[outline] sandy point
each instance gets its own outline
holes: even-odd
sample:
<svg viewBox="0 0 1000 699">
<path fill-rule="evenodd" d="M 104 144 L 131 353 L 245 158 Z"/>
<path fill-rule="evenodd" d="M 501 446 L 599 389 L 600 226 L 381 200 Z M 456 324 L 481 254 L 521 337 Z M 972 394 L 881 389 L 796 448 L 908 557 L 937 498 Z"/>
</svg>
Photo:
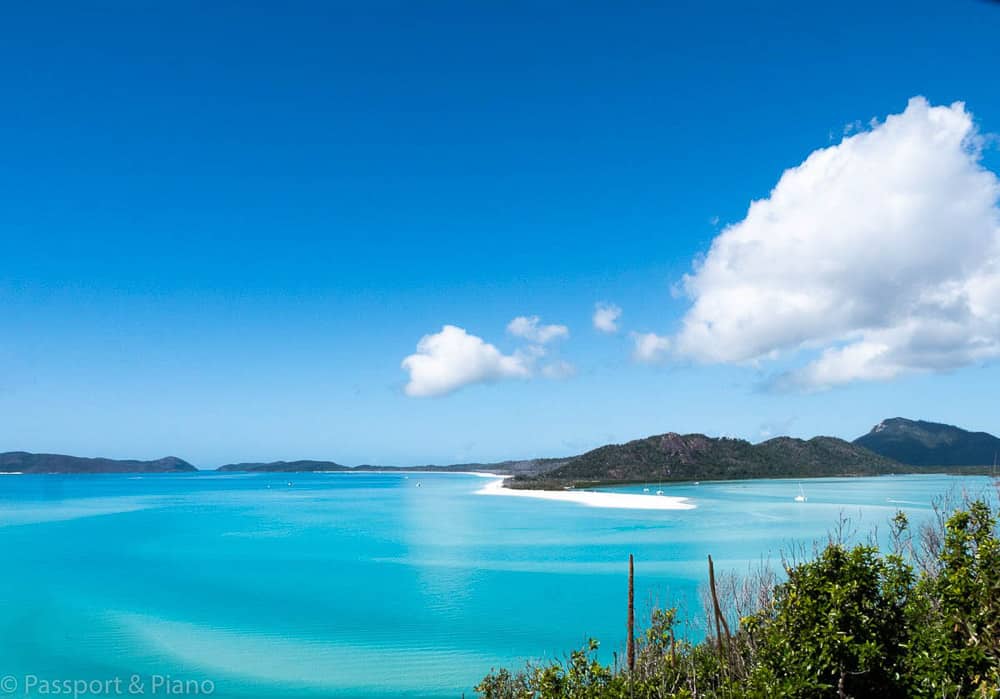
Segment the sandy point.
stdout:
<svg viewBox="0 0 1000 699">
<path fill-rule="evenodd" d="M 686 498 L 672 496 L 575 490 L 566 490 L 558 491 L 513 489 L 504 487 L 505 478 L 497 478 L 475 492 L 480 495 L 490 495 L 523 497 L 576 503 L 591 507 L 608 508 L 652 510 L 689 510 L 697 507 Z"/>
</svg>

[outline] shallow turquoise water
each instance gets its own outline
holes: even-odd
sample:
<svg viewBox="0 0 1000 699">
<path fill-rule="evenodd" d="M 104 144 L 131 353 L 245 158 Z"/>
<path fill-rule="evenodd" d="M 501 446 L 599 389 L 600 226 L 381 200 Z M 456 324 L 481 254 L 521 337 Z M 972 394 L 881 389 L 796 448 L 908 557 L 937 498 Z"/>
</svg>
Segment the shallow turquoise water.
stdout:
<svg viewBox="0 0 1000 699">
<path fill-rule="evenodd" d="M 767 558 L 776 564 L 782 550 L 824 538 L 842 515 L 864 536 L 903 508 L 916 520 L 929 516 L 932 499 L 943 494 L 991 492 L 990 479 L 919 476 L 803 481 L 808 503 L 794 503 L 798 481 L 749 481 L 666 486 L 667 494 L 691 497 L 698 509 L 687 511 L 635 511 L 589 508 L 576 504 L 473 494 L 486 480 L 470 475 L 324 474 L 205 474 L 146 476 L 0 476 L 0 675 L 10 675 L 23 686 L 27 675 L 56 680 L 129 678 L 137 674 L 150 693 L 153 676 L 212 682 L 215 697 L 459 697 L 493 666 L 560 654 L 594 635 L 608 654 L 623 645 L 627 555 L 634 552 L 640 610 L 659 602 L 697 612 L 709 553 L 719 568 L 743 571 Z"/>
</svg>

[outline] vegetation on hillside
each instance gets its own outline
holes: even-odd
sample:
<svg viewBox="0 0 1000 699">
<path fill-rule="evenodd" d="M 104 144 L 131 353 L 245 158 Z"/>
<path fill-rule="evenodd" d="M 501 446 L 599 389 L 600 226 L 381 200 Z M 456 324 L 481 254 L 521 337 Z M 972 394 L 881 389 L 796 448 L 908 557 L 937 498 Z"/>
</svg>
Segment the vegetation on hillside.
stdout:
<svg viewBox="0 0 1000 699">
<path fill-rule="evenodd" d="M 57 454 L 18 452 L 0 453 L 0 472 L 36 473 L 40 474 L 69 473 L 91 474 L 96 473 L 149 473 L 172 472 L 191 472 L 197 470 L 193 465 L 179 458 L 170 456 L 150 461 L 79 457 Z"/>
<path fill-rule="evenodd" d="M 679 639 L 677 610 L 654 610 L 646 632 L 635 639 L 634 661 L 604 665 L 597 659 L 597 641 L 571 653 L 564 663 L 530 664 L 522 670 L 493 670 L 475 689 L 485 699 L 763 699 L 778 697 L 809 699 L 880 697 L 1000 698 L 1000 544 L 995 513 L 982 501 L 972 501 L 935 527 L 925 528 L 915 537 L 902 513 L 894 519 L 891 551 L 883 552 L 873 545 L 846 545 L 842 538 L 832 540 L 814 559 L 786 566 L 786 580 L 774 586 L 765 576 L 748 586 L 733 585 L 716 593 L 713 575 L 712 598 L 724 600 L 713 605 L 708 637 L 698 644 Z"/>
<path fill-rule="evenodd" d="M 917 421 L 901 418 L 892 418 L 879 423 L 867 434 L 855 440 L 855 444 L 906 464 L 926 466 L 992 465 L 1000 452 L 1000 439 L 986 432 L 971 432 L 952 425 L 923 421 Z"/>
<path fill-rule="evenodd" d="M 537 477 L 514 478 L 507 484 L 516 488 L 558 487 L 591 483 L 680 481 L 788 477 L 856 476 L 906 472 L 904 465 L 842 440 L 830 437 L 815 437 L 808 440 L 780 437 L 757 444 L 738 439 L 708 437 L 704 435 L 667 433 L 618 445 L 607 445 L 571 459 L 564 464 Z"/>
</svg>

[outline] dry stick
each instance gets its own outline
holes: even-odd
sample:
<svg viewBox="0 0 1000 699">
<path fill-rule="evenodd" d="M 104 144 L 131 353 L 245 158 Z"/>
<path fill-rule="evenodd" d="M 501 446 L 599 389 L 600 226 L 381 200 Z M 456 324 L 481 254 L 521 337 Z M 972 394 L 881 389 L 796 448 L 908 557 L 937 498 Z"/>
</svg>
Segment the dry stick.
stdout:
<svg viewBox="0 0 1000 699">
<path fill-rule="evenodd" d="M 627 643 L 627 663 L 630 672 L 634 672 L 635 666 L 635 646 L 634 623 L 634 562 L 633 555 L 629 554 L 628 602 L 628 607 L 627 630 L 628 634 Z"/>
<path fill-rule="evenodd" d="M 719 620 L 719 608 L 716 591 L 714 575 L 714 566 L 710 554 L 708 557 L 710 589 L 713 605 L 714 619 L 716 634 L 716 639 L 718 651 L 721 656 L 722 646 L 721 630 Z"/>
<path fill-rule="evenodd" d="M 712 556 L 708 555 L 710 589 L 714 610 L 717 641 L 718 650 L 721 654 L 722 648 L 722 631 L 724 628 L 727 644 L 731 644 L 731 636 L 727 621 L 721 611 L 718 600 Z M 720 629 L 720 623 L 721 621 L 722 629 Z"/>
</svg>

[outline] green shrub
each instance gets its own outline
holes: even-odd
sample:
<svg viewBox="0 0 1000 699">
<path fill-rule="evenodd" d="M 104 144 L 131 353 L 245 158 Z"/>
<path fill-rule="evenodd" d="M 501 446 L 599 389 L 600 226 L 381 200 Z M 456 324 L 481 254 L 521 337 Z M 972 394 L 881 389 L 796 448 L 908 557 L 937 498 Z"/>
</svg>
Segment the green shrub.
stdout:
<svg viewBox="0 0 1000 699">
<path fill-rule="evenodd" d="M 788 580 L 777 587 L 773 607 L 743 621 L 744 632 L 755 639 L 759 651 L 750 679 L 750 688 L 760 696 L 815 697 L 857 696 L 872 692 L 885 697 L 905 696 L 899 679 L 907 636 L 905 609 L 913 577 L 911 568 L 896 556 L 882 557 L 873 546 L 858 546 L 848 549 L 839 544 L 830 544 L 816 560 L 788 570 Z"/>
</svg>

